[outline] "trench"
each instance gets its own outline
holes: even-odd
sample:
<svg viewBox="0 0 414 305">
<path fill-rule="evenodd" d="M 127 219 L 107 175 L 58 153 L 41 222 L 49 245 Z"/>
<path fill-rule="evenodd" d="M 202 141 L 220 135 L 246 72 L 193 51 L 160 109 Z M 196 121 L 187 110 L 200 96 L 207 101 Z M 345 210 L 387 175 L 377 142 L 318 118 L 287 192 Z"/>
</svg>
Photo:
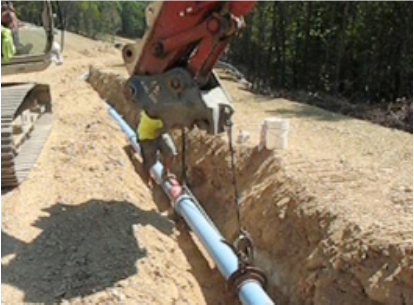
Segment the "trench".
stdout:
<svg viewBox="0 0 414 305">
<path fill-rule="evenodd" d="M 243 225 L 250 234 L 255 244 L 255 264 L 266 272 L 269 281 L 268 294 L 279 304 L 332 304 L 333 300 L 338 304 L 406 304 L 412 302 L 412 266 L 410 270 L 410 256 L 412 265 L 412 255 L 390 244 L 387 255 L 372 246 L 366 246 L 354 236 L 356 225 L 344 222 L 343 218 L 333 212 L 319 208 L 319 198 L 314 195 L 300 182 L 289 176 L 281 157 L 272 152 L 264 150 L 260 152 L 254 147 L 240 145 L 236 147 L 236 168 L 241 198 L 241 212 Z M 230 157 L 226 140 L 220 137 L 212 137 L 193 129 L 189 134 L 187 144 L 188 184 L 200 203 L 226 239 L 233 240 L 237 231 L 236 209 L 230 168 Z M 135 129 L 137 125 L 138 111 L 122 94 L 125 76 L 105 70 L 92 67 L 88 80 L 91 86 L 119 112 L 130 126 Z M 174 132 L 173 137 L 179 151 L 181 146 L 179 133 Z M 181 172 L 180 161 L 176 160 L 174 170 L 179 177 Z"/>
</svg>

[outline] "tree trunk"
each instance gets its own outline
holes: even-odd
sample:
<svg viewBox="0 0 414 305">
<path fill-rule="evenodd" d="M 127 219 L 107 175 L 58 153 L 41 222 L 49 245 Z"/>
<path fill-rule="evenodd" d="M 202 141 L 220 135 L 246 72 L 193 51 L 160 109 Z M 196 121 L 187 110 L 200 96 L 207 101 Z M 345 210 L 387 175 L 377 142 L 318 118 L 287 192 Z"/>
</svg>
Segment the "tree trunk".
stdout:
<svg viewBox="0 0 414 305">
<path fill-rule="evenodd" d="M 311 1 L 306 3 L 306 11 L 307 11 L 306 15 L 304 31 L 305 31 L 305 37 L 303 49 L 302 53 L 302 57 L 303 67 L 301 73 L 302 78 L 301 83 L 306 83 L 308 79 L 310 79 L 308 76 L 308 59 L 310 35 L 310 24 L 312 13 L 312 3 Z"/>
<path fill-rule="evenodd" d="M 257 60 L 257 64 L 256 64 L 258 72 L 256 76 L 262 79 L 263 79 L 265 75 L 264 74 L 264 60 L 263 56 L 265 53 L 263 49 L 265 48 L 265 8 L 266 2 L 259 2 L 258 4 L 259 12 L 258 37 L 259 44 L 259 49 L 256 51 L 257 53 L 255 57 Z"/>
<path fill-rule="evenodd" d="M 345 36 L 347 24 L 350 2 L 346 2 L 343 9 L 342 22 L 339 35 L 337 46 L 337 60 L 335 72 L 334 87 L 334 91 L 336 95 L 339 92 L 341 79 L 340 81 L 340 76 L 342 65 L 343 56 L 345 48 Z"/>
<path fill-rule="evenodd" d="M 274 79 L 273 75 L 272 74 L 273 68 L 272 70 L 273 62 L 273 50 L 275 46 L 275 43 L 277 43 L 276 22 L 277 6 L 278 2 L 274 0 L 272 8 L 272 22 L 271 39 L 267 52 L 266 76 L 271 85 L 273 85 Z"/>
<path fill-rule="evenodd" d="M 280 56 L 280 60 L 281 72 L 280 70 L 281 78 L 281 86 L 285 88 L 286 80 L 285 75 L 286 71 L 285 62 L 286 42 L 285 21 L 284 14 L 285 16 L 285 12 L 284 5 L 285 7 L 285 2 L 280 2 L 278 6 L 279 6 L 279 22 L 280 42 L 281 52 Z"/>
</svg>

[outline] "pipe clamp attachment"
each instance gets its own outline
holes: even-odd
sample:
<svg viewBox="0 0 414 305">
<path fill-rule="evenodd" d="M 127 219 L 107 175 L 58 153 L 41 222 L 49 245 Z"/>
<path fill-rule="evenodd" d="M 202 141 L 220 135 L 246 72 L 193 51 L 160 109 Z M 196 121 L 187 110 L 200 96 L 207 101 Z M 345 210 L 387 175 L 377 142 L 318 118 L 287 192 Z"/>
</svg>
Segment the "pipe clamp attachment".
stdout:
<svg viewBox="0 0 414 305">
<path fill-rule="evenodd" d="M 245 283 L 249 281 L 253 281 L 257 282 L 261 285 L 264 290 L 267 286 L 267 280 L 266 276 L 262 270 L 256 267 L 249 265 L 241 267 L 237 270 L 227 279 L 226 288 L 232 290 L 236 294 L 237 294 L 241 286 Z"/>
<path fill-rule="evenodd" d="M 176 201 L 175 204 L 175 209 L 177 213 L 181 216 L 182 216 L 181 210 L 181 206 L 182 202 L 186 200 L 191 200 L 192 202 L 193 198 L 192 197 L 186 194 L 182 194 L 184 195 L 179 196 Z"/>
</svg>

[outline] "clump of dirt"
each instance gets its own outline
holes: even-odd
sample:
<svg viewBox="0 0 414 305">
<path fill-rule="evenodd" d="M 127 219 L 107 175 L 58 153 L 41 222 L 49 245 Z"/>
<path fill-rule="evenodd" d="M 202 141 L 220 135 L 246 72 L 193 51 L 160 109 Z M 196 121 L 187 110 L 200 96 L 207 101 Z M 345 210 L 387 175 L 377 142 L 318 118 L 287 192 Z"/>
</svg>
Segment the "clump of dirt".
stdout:
<svg viewBox="0 0 414 305">
<path fill-rule="evenodd" d="M 241 211 L 243 225 L 252 236 L 258 251 L 255 263 L 266 271 L 270 281 L 270 292 L 274 299 L 283 304 L 331 304 L 333 299 L 338 304 L 406 304 L 412 302 L 412 243 L 376 243 L 376 236 L 371 235 L 356 222 L 348 221 L 346 211 L 330 210 L 323 197 L 315 196 L 307 186 L 290 176 L 281 157 L 269 151 L 258 152 L 256 148 L 240 146 L 237 150 L 237 174 L 241 197 Z M 210 137 L 193 130 L 188 144 L 189 184 L 194 193 L 213 220 L 227 239 L 232 240 L 237 232 L 237 223 L 229 155 L 227 145 L 222 139 Z M 181 146 L 177 135 L 176 139 L 177 147 Z M 176 171 L 180 172 L 178 164 Z"/>
</svg>

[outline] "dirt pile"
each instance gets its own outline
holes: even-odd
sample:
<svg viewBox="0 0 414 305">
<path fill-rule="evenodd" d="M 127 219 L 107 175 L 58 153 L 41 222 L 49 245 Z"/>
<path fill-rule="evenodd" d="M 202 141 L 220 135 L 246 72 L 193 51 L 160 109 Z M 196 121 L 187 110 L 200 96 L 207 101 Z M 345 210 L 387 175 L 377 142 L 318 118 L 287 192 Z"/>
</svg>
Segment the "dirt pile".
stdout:
<svg viewBox="0 0 414 305">
<path fill-rule="evenodd" d="M 312 188 L 303 184 L 290 174 L 281 157 L 266 151 L 258 152 L 256 148 L 240 147 L 237 153 L 237 172 L 241 194 L 242 217 L 245 227 L 252 235 L 258 249 L 257 264 L 267 271 L 270 280 L 272 296 L 283 304 L 330 304 L 334 298 L 337 304 L 360 304 L 364 303 L 405 304 L 412 302 L 412 232 L 393 230 L 394 242 L 387 240 L 381 241 L 365 227 L 374 220 L 370 219 L 361 224 L 350 217 L 354 212 L 341 208 L 329 209 L 329 205 L 341 204 L 330 199 L 315 195 Z M 233 238 L 237 228 L 234 199 L 227 144 L 218 138 L 207 137 L 197 132 L 192 132 L 189 143 L 189 181 L 191 188 L 213 220 L 228 239 Z M 338 192 L 331 188 L 332 197 Z"/>
<path fill-rule="evenodd" d="M 96 43 L 85 38 L 70 34 L 65 44 L 65 63 L 61 66 L 54 66 L 41 73 L 3 77 L 1 81 L 16 81 L 29 80 L 49 83 L 52 91 L 54 118 L 52 132 L 34 168 L 20 187 L 2 195 L 2 302 L 9 304 L 33 303 L 112 304 L 231 304 L 235 302 L 233 296 L 224 290 L 224 282 L 210 261 L 206 261 L 193 242 L 191 234 L 179 228 L 160 214 L 162 200 L 155 200 L 140 178 L 125 149 L 127 142 L 122 132 L 106 112 L 103 104 L 97 93 L 81 77 L 91 64 L 119 65 L 121 60 L 119 51 L 112 57 L 111 52 L 95 50 L 94 57 L 85 56 L 85 49 L 93 50 Z"/>
<path fill-rule="evenodd" d="M 377 126 L 285 100 L 268 101 L 261 99 L 256 102 L 254 95 L 238 90 L 233 82 L 223 82 L 235 100 L 236 116 L 236 127 L 252 131 L 252 142 L 257 141 L 257 123 L 272 112 L 283 116 L 289 114 L 292 126 L 289 151 L 285 153 L 258 152 L 254 145 L 237 147 L 237 169 L 242 197 L 243 222 L 255 241 L 258 249 L 257 264 L 267 271 L 271 284 L 270 291 L 272 296 L 282 304 L 331 304 L 333 299 L 338 304 L 406 304 L 412 302 L 412 173 L 408 167 L 412 161 L 411 137 Z M 219 137 L 209 137 L 195 131 L 190 136 L 188 152 L 190 186 L 206 210 L 226 237 L 231 240 L 236 232 L 235 209 L 227 144 Z M 113 78 L 118 72 L 105 70 L 98 78 Z M 96 90 L 105 97 L 105 88 L 95 86 Z M 299 108 L 306 116 L 294 115 Z M 391 154 L 394 148 L 398 151 L 398 158 Z M 178 136 L 175 143 L 180 147 Z"/>
</svg>

